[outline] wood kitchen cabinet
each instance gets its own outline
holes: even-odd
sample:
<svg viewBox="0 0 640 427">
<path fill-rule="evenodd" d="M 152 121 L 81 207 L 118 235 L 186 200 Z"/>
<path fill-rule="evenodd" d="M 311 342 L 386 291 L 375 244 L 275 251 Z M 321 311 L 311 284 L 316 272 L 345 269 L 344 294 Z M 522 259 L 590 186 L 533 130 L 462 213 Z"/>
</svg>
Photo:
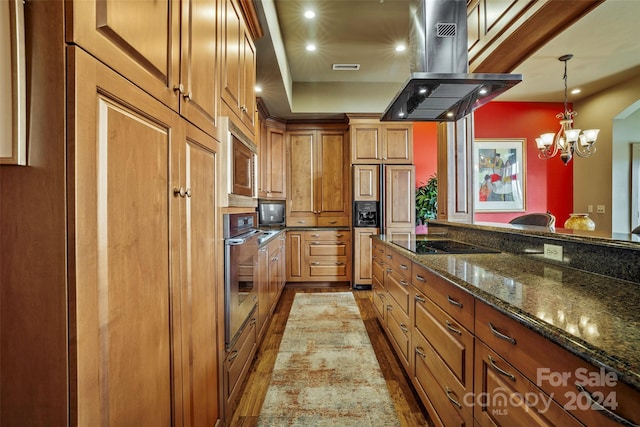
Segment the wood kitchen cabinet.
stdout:
<svg viewBox="0 0 640 427">
<path fill-rule="evenodd" d="M 218 114 L 219 86 L 213 83 L 219 80 L 219 66 L 217 49 L 211 47 L 218 45 L 219 7 L 220 0 L 197 0 L 168 1 L 105 2 L 78 0 L 67 3 L 71 9 L 67 16 L 67 42 L 77 44 L 187 119 L 215 138 Z"/>
<path fill-rule="evenodd" d="M 240 3 L 236 0 L 222 0 L 222 33 L 220 61 L 221 71 L 221 97 L 230 118 L 238 126 L 247 130 L 249 134 L 254 135 L 256 105 L 255 94 L 256 56 L 254 38 L 244 18 Z"/>
<path fill-rule="evenodd" d="M 259 169 L 258 197 L 262 199 L 281 200 L 286 200 L 286 148 L 285 125 L 272 119 L 259 118 L 259 122 L 260 142 L 258 147 Z"/>
<path fill-rule="evenodd" d="M 79 48 L 68 48 L 70 116 L 75 120 L 69 131 L 69 196 L 71 210 L 70 271 L 70 356 L 71 394 L 78 400 L 71 403 L 72 424 L 93 425 L 149 424 L 156 425 L 214 425 L 223 418 L 220 404 L 218 354 L 220 339 L 216 325 L 221 319 L 219 271 L 217 267 L 217 210 L 215 188 L 217 142 Z"/>
<path fill-rule="evenodd" d="M 345 136 L 346 127 L 319 128 L 302 126 L 294 130 L 287 130 L 287 185 L 286 222 L 288 227 L 334 227 L 350 225 L 351 202 L 350 191 L 351 185 L 348 157 L 348 142 Z"/>
<path fill-rule="evenodd" d="M 353 186 L 354 188 L 353 201 L 379 201 L 379 194 L 380 166 L 376 165 L 353 165 Z"/>
<path fill-rule="evenodd" d="M 415 232 L 415 166 L 411 165 L 390 165 L 386 167 L 385 179 L 386 193 L 387 197 L 385 203 L 385 225 L 387 229 L 402 229 L 411 232 Z"/>
<path fill-rule="evenodd" d="M 371 263 L 372 267 L 372 301 L 374 305 L 375 311 L 381 324 L 385 324 L 386 304 L 386 296 L 387 292 L 384 280 L 385 268 L 385 251 L 384 246 L 379 243 L 373 242 L 372 245 L 372 259 Z"/>
<path fill-rule="evenodd" d="M 354 287 L 358 288 L 363 287 L 369 288 L 372 284 L 372 241 L 371 236 L 379 234 L 379 228 L 353 228 L 353 235 L 354 246 L 353 257 L 353 274 L 354 272 L 353 283 Z"/>
<path fill-rule="evenodd" d="M 350 118 L 351 150 L 351 164 L 413 164 L 413 129 L 411 123 L 383 123 L 376 119 L 358 118 Z"/>
<path fill-rule="evenodd" d="M 315 229 L 313 230 L 287 231 L 287 281 L 296 282 L 322 282 L 351 281 L 351 233 L 348 229 L 328 230 Z"/>
</svg>

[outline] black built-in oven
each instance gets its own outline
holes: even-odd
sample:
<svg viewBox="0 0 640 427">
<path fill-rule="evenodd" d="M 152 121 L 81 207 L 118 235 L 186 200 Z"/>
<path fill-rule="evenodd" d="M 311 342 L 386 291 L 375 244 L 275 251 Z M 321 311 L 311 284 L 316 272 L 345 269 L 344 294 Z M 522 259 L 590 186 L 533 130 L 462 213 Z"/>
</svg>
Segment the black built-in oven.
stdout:
<svg viewBox="0 0 640 427">
<path fill-rule="evenodd" d="M 224 257 L 225 271 L 225 340 L 228 349 L 234 344 L 240 332 L 248 320 L 257 303 L 257 290 L 255 285 L 257 279 L 258 251 L 259 239 L 262 232 L 257 229 L 257 216 L 255 212 L 246 214 L 227 214 L 223 215 L 225 251 Z"/>
</svg>

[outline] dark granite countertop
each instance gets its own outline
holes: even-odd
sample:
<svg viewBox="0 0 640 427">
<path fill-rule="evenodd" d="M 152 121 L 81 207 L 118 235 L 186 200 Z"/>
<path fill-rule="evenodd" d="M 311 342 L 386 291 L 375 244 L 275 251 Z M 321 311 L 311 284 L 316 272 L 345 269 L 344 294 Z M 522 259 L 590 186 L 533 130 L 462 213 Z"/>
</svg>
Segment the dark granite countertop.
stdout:
<svg viewBox="0 0 640 427">
<path fill-rule="evenodd" d="M 549 264 L 527 256 L 505 252 L 494 254 L 454 254 L 418 255 L 386 240 L 384 235 L 372 237 L 384 243 L 394 250 L 440 275 L 502 312 L 597 367 L 602 367 L 615 373 L 620 381 L 640 390 L 640 285 L 627 281 L 558 265 Z"/>
</svg>

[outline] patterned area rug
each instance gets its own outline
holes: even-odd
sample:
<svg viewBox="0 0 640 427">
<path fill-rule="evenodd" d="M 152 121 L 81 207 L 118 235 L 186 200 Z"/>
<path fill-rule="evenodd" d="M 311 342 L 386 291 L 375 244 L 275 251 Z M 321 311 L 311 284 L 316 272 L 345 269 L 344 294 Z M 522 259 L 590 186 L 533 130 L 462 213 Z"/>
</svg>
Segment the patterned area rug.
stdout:
<svg viewBox="0 0 640 427">
<path fill-rule="evenodd" d="M 302 293 L 296 294 L 285 329 L 271 380 L 259 418 L 258 426 L 385 426 L 400 426 L 391 398 L 353 295 L 349 292 L 329 293 Z"/>
</svg>

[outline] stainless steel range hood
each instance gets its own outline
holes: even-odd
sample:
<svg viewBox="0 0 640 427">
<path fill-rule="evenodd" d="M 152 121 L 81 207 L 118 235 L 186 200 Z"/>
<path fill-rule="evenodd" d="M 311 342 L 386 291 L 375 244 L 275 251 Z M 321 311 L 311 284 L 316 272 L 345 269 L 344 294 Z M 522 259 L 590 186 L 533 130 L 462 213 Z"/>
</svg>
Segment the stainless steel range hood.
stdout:
<svg viewBox="0 0 640 427">
<path fill-rule="evenodd" d="M 382 121 L 433 121 L 438 122 L 457 121 L 523 80 L 520 74 L 468 74 L 467 22 L 467 0 L 421 0 L 413 18 L 410 40 L 411 60 L 411 75 L 389 105 L 381 118 Z"/>
</svg>

